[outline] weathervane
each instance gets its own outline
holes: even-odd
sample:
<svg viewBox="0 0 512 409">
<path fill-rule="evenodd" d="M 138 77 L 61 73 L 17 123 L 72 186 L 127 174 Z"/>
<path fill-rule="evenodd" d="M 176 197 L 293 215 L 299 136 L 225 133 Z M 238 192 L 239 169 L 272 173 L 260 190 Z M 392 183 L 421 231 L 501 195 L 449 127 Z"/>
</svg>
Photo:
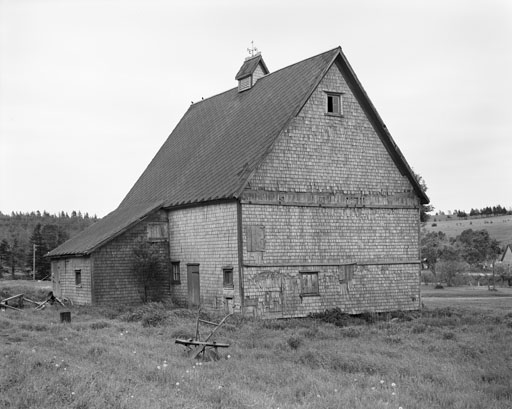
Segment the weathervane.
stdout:
<svg viewBox="0 0 512 409">
<path fill-rule="evenodd" d="M 247 48 L 247 50 L 251 57 L 253 57 L 258 51 L 258 50 L 254 45 L 254 41 L 251 41 L 251 48 Z"/>
</svg>

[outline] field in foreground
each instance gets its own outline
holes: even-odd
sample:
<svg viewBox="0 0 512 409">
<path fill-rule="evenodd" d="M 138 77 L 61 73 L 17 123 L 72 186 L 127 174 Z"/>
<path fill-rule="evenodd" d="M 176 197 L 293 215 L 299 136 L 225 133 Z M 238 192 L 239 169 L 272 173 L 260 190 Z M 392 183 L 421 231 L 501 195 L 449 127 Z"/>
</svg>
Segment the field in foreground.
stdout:
<svg viewBox="0 0 512 409">
<path fill-rule="evenodd" d="M 195 329 L 195 315 L 187 310 L 169 309 L 157 304 L 135 307 L 71 307 L 71 324 L 60 323 L 60 312 L 64 310 L 53 306 L 37 313 L 27 307 L 21 312 L 9 310 L 0 312 L 0 408 L 319 408 L 511 408 L 512 401 L 512 297 L 485 298 L 486 308 L 479 308 L 461 301 L 454 307 L 439 303 L 449 303 L 449 297 L 424 297 L 424 312 L 391 317 L 382 321 L 348 319 L 334 313 L 327 317 L 342 327 L 317 319 L 261 321 L 232 317 L 218 333 L 216 340 L 231 343 L 230 348 L 221 352 L 221 360 L 208 362 L 193 361 L 186 356 L 182 346 L 174 344 L 175 338 L 191 336 Z M 42 296 L 44 289 L 33 290 L 31 297 Z M 495 301 L 502 303 L 501 308 L 492 308 Z M 4 295 L 10 288 L 2 288 Z"/>
</svg>

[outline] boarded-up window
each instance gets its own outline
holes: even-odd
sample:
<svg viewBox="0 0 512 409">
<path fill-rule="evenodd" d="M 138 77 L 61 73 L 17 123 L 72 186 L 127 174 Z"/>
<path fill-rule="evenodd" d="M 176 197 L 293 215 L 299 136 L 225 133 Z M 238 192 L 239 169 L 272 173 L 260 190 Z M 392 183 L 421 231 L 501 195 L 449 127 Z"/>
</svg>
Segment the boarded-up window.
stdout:
<svg viewBox="0 0 512 409">
<path fill-rule="evenodd" d="M 171 262 L 171 274 L 172 274 L 171 278 L 171 282 L 174 284 L 179 284 L 181 283 L 180 276 L 180 262 L 178 261 L 173 261 L 175 262 Z"/>
<path fill-rule="evenodd" d="M 315 295 L 319 295 L 318 272 L 301 272 L 301 295 L 306 296 Z"/>
<path fill-rule="evenodd" d="M 252 252 L 265 251 L 265 230 L 264 226 L 247 226 L 246 230 L 247 242 L 247 251 Z"/>
<path fill-rule="evenodd" d="M 162 222 L 159 222 L 155 223 L 148 223 L 147 228 L 147 236 L 150 241 L 159 241 L 166 240 L 167 238 L 167 224 Z"/>
<path fill-rule="evenodd" d="M 81 271 L 80 269 L 76 269 L 75 272 L 75 285 L 81 285 L 82 281 L 81 280 Z"/>
<path fill-rule="evenodd" d="M 349 265 L 344 265 L 340 267 L 339 278 L 340 283 L 349 283 L 353 278 L 356 264 L 351 264 Z"/>
<path fill-rule="evenodd" d="M 233 288 L 233 268 L 224 268 L 223 271 L 223 286 L 227 288 Z"/>
</svg>

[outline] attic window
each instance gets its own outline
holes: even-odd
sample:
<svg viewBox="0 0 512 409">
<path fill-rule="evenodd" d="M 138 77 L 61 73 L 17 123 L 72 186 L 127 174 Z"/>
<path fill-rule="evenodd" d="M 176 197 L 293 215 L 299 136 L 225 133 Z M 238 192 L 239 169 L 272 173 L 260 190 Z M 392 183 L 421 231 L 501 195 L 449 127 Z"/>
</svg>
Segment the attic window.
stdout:
<svg viewBox="0 0 512 409">
<path fill-rule="evenodd" d="M 340 93 L 326 92 L 326 114 L 329 115 L 338 116 L 342 116 L 343 114 L 342 103 L 342 94 Z"/>
</svg>

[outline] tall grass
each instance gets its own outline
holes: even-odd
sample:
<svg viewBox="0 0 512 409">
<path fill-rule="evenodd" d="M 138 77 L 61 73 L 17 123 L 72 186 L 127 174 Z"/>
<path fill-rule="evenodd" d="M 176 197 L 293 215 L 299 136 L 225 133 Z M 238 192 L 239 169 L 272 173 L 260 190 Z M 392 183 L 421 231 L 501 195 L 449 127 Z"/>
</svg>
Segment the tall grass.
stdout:
<svg viewBox="0 0 512 409">
<path fill-rule="evenodd" d="M 183 347 L 174 343 L 175 338 L 192 335 L 195 330 L 195 317 L 190 311 L 169 309 L 159 303 L 138 307 L 75 307 L 71 309 L 72 323 L 61 323 L 57 305 L 38 312 L 32 310 L 0 312 L 0 408 L 319 408 L 509 408 L 512 399 L 511 364 L 512 315 L 499 311 L 475 311 L 462 308 L 434 308 L 412 317 L 390 317 L 372 322 L 355 319 L 341 326 L 315 319 L 265 321 L 234 317 L 214 336 L 216 340 L 230 343 L 231 347 L 221 352 L 221 360 L 209 362 L 194 361 L 187 357 Z"/>
</svg>

